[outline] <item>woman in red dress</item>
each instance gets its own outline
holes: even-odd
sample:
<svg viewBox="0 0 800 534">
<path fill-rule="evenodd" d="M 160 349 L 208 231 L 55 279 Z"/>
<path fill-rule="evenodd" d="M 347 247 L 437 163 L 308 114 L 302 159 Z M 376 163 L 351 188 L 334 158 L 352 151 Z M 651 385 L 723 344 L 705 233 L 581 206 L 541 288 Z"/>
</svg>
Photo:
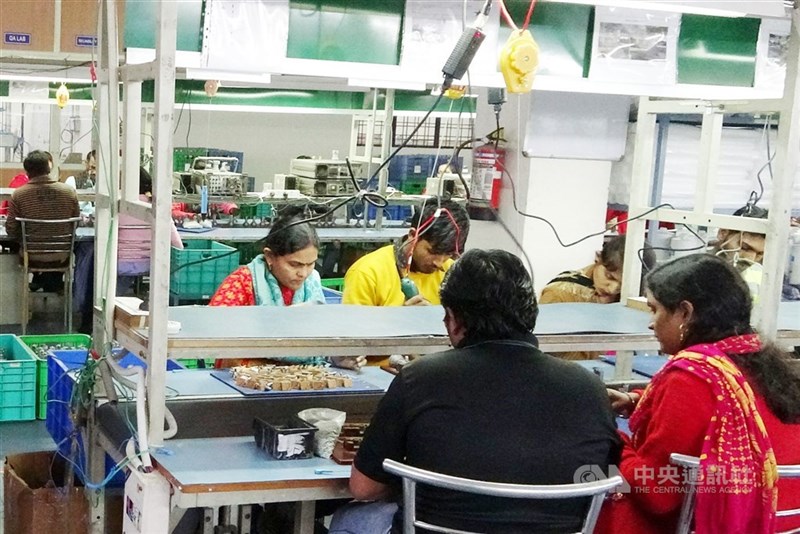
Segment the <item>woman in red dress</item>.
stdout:
<svg viewBox="0 0 800 534">
<path fill-rule="evenodd" d="M 625 439 L 619 470 L 631 487 L 630 492 L 619 495 L 605 504 L 597 532 L 646 534 L 675 532 L 685 489 L 685 473 L 669 463 L 672 452 L 701 458 L 693 530 L 698 534 L 765 534 L 800 527 L 800 518 L 776 518 L 776 509 L 800 508 L 800 479 L 777 479 L 776 465 L 800 464 L 800 374 L 790 364 L 789 356 L 760 338 L 750 325 L 752 301 L 746 283 L 731 265 L 707 253 L 678 258 L 653 270 L 647 277 L 647 302 L 654 315 L 651 325 L 664 353 L 673 355 L 642 394 L 608 391 L 616 411 L 630 413 L 631 437 Z"/>
</svg>

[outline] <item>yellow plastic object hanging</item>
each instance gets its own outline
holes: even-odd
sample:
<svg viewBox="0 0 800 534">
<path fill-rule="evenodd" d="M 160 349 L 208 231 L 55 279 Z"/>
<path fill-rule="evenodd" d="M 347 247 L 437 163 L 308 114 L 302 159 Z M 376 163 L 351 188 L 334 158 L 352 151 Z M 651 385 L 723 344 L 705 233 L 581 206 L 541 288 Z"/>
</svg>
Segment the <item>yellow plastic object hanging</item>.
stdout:
<svg viewBox="0 0 800 534">
<path fill-rule="evenodd" d="M 68 89 L 64 83 L 62 82 L 56 92 L 55 98 L 57 104 L 59 108 L 63 109 L 69 101 L 70 97 Z"/>
<path fill-rule="evenodd" d="M 463 97 L 466 93 L 467 86 L 457 86 L 453 85 L 444 92 L 444 96 L 452 100 L 457 100 Z"/>
<path fill-rule="evenodd" d="M 539 48 L 529 30 L 514 30 L 500 52 L 500 69 L 503 75 L 508 93 L 526 93 L 531 90 L 535 71 L 539 63 Z"/>
</svg>

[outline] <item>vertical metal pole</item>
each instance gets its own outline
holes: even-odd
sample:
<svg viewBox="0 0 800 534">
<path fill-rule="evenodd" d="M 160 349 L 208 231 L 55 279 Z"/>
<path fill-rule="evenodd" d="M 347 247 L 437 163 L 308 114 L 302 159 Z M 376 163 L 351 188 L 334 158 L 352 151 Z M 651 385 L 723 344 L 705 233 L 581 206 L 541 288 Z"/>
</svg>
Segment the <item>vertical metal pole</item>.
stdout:
<svg viewBox="0 0 800 534">
<path fill-rule="evenodd" d="M 656 114 L 649 111 L 649 98 L 643 96 L 639 102 L 639 107 L 637 121 L 636 144 L 634 150 L 630 196 L 628 204 L 629 215 L 634 216 L 647 210 L 653 173 L 653 169 Z M 641 266 L 638 256 L 638 251 L 644 246 L 644 235 L 646 223 L 645 219 L 637 219 L 627 223 L 627 234 L 623 270 L 623 276 L 621 292 L 621 302 L 625 303 L 629 297 L 638 296 L 640 292 L 641 274 Z"/>
<path fill-rule="evenodd" d="M 392 124 L 393 120 L 395 89 L 387 89 L 386 94 L 384 110 L 384 125 L 382 133 L 381 160 L 384 161 L 388 158 L 392 148 Z M 388 165 L 379 173 L 379 177 L 378 191 L 381 195 L 385 195 L 388 182 Z M 383 211 L 380 209 L 376 209 L 376 218 L 375 229 L 381 229 L 383 220 Z"/>
<path fill-rule="evenodd" d="M 776 172 L 772 183 L 773 188 L 766 239 L 762 283 L 759 294 L 760 316 L 758 323 L 759 330 L 767 339 L 774 340 L 777 334 L 777 314 L 781 297 L 783 277 L 787 253 L 792 193 L 794 174 L 798 166 L 798 146 L 800 146 L 800 7 L 794 7 L 789 53 L 787 59 L 787 68 L 783 99 L 781 108 L 775 163 Z"/>
<path fill-rule="evenodd" d="M 103 317 L 99 329 L 96 321 L 93 333 L 95 348 L 103 348 L 113 335 L 114 300 L 116 291 L 117 253 L 119 170 L 119 110 L 118 75 L 119 57 L 118 50 L 116 6 L 115 0 L 105 0 L 99 19 L 99 41 L 100 54 L 98 74 L 98 125 L 96 201 L 97 205 L 96 216 L 94 307 L 100 307 Z"/>
<path fill-rule="evenodd" d="M 154 448 L 163 445 L 165 413 L 165 391 L 167 348 L 167 330 L 169 299 L 171 197 L 172 179 L 172 136 L 175 89 L 175 59 L 177 28 L 177 2 L 161 1 L 159 5 L 158 28 L 156 45 L 155 118 L 154 144 L 153 209 L 154 221 L 151 245 L 151 288 L 149 302 L 150 313 L 148 354 L 147 385 L 149 416 L 149 445 Z"/>
<path fill-rule="evenodd" d="M 663 189 L 666 158 L 669 133 L 670 117 L 667 115 L 663 115 L 657 118 L 657 134 L 655 152 L 653 186 L 650 195 L 650 203 L 653 207 L 661 204 Z M 655 220 L 650 220 L 647 224 L 651 239 L 653 234 L 659 227 L 659 221 Z"/>
<path fill-rule="evenodd" d="M 139 157 L 141 134 L 141 114 L 142 82 L 126 82 L 123 87 L 123 159 L 124 171 L 122 177 L 122 199 L 132 201 L 138 199 L 139 189 Z"/>
<path fill-rule="evenodd" d="M 61 114 L 62 110 L 56 105 L 54 104 L 50 106 L 50 120 L 49 143 L 49 149 L 53 157 L 53 167 L 51 176 L 56 179 L 60 179 L 60 162 L 61 140 Z"/>
<path fill-rule="evenodd" d="M 695 198 L 694 213 L 712 213 L 714 206 L 714 195 L 717 182 L 717 177 L 723 122 L 723 113 L 711 106 L 707 106 L 703 114 L 700 146 L 698 171 L 695 192 Z"/>
</svg>

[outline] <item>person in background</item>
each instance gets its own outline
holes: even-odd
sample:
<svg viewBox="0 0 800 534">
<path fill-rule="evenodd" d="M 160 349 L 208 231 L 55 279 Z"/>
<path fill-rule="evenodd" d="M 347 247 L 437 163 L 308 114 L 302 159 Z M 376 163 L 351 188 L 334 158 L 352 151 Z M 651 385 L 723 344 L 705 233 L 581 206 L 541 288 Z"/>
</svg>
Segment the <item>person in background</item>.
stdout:
<svg viewBox="0 0 800 534">
<path fill-rule="evenodd" d="M 625 235 L 613 237 L 604 243 L 601 251 L 596 252 L 594 262 L 580 270 L 563 272 L 545 286 L 542 291 L 539 302 L 541 304 L 568 302 L 610 303 L 619 301 L 620 297 L 625 248 Z M 655 263 L 655 257 L 651 249 L 646 245 L 642 253 L 642 259 L 646 270 L 651 268 Z"/>
<path fill-rule="evenodd" d="M 49 220 L 67 219 L 80 215 L 76 193 L 73 189 L 50 176 L 53 164 L 52 156 L 47 152 L 35 149 L 26 156 L 23 166 L 29 179 L 27 183 L 14 190 L 8 205 L 6 228 L 9 237 L 21 242 L 22 238 L 22 228 L 17 218 Z M 63 277 L 62 273 L 40 273 L 31 283 L 31 291 L 42 289 L 49 292 L 55 292 L 63 289 Z M 66 224 L 63 229 L 51 228 L 52 232 L 65 232 L 70 227 Z"/>
<path fill-rule="evenodd" d="M 64 183 L 76 189 L 88 189 L 94 191 L 96 190 L 97 168 L 96 150 L 92 150 L 87 153 L 84 163 L 85 169 L 77 175 L 67 177 Z M 79 201 L 81 213 L 88 217 L 94 214 L 94 203 L 89 201 Z"/>
<path fill-rule="evenodd" d="M 151 230 L 149 222 L 138 219 L 132 215 L 120 214 L 119 219 L 119 233 L 117 295 L 124 295 L 131 287 L 136 275 L 149 272 L 151 251 Z M 150 203 L 152 199 L 152 178 L 145 168 L 140 167 L 139 174 L 139 200 Z M 173 221 L 171 221 L 171 233 L 170 238 L 171 246 L 177 249 L 183 249 L 184 245 Z"/>
<path fill-rule="evenodd" d="M 710 252 L 725 259 L 739 271 L 747 284 L 754 299 L 758 300 L 763 273 L 762 265 L 766 241 L 765 234 L 725 229 L 719 229 L 717 236 L 717 240 L 711 243 Z M 767 209 L 749 203 L 734 212 L 733 215 L 750 218 L 767 219 L 770 213 Z M 800 300 L 800 288 L 790 285 L 787 271 L 783 283 L 782 300 Z M 795 222 L 790 218 L 790 225 L 794 226 Z"/>
<path fill-rule="evenodd" d="M 27 173 L 20 173 L 15 176 L 11 181 L 8 186 L 9 188 L 14 189 L 26 184 L 29 180 Z M 8 200 L 4 200 L 0 202 L 0 216 L 6 216 L 8 212 Z"/>
<path fill-rule="evenodd" d="M 453 257 L 459 256 L 463 251 L 469 231 L 469 217 L 464 207 L 453 201 L 428 198 L 414 215 L 408 234 L 395 244 L 385 246 L 357 260 L 345 273 L 342 304 L 389 306 L 431 304 L 439 304 L 439 288 L 446 272 L 453 263 Z M 416 288 L 418 295 L 407 298 L 400 284 L 403 278 L 410 280 Z"/>
<path fill-rule="evenodd" d="M 631 486 L 631 491 L 605 504 L 598 532 L 620 533 L 675 533 L 684 494 L 681 485 L 685 474 L 677 472 L 668 459 L 673 452 L 700 458 L 700 469 L 705 475 L 696 497 L 695 530 L 699 532 L 766 533 L 800 527 L 800 518 L 775 521 L 775 501 L 783 509 L 800 507 L 800 480 L 776 480 L 776 464 L 800 464 L 800 374 L 790 366 L 788 355 L 766 342 L 750 326 L 752 301 L 746 284 L 733 267 L 722 259 L 708 254 L 692 254 L 657 267 L 646 276 L 646 297 L 653 316 L 651 327 L 664 353 L 673 355 L 643 392 L 624 393 L 608 390 L 612 405 L 619 413 L 630 413 L 631 438 L 625 438 L 619 471 Z"/>
<path fill-rule="evenodd" d="M 302 219 L 302 210 L 287 206 L 273 224 L 271 230 L 264 240 L 263 254 L 256 256 L 248 265 L 240 267 L 226 277 L 210 300 L 209 306 L 285 306 L 307 304 L 324 304 L 325 300 L 319 275 L 315 269 L 320 245 L 318 236 L 313 226 Z M 333 357 L 330 362 L 337 366 L 348 368 L 358 368 L 364 364 L 364 357 Z M 216 366 L 258 365 L 258 360 L 219 360 Z M 326 358 L 306 358 L 286 357 L 279 362 L 302 363 L 324 363 Z"/>
<path fill-rule="evenodd" d="M 401 369 L 382 399 L 360 446 L 352 469 L 349 488 L 356 500 L 382 500 L 376 503 L 351 503 L 335 514 L 329 533 L 385 533 L 394 520 L 392 532 L 401 533 L 402 511 L 395 514 L 400 480 L 384 472 L 381 464 L 387 458 L 443 474 L 486 481 L 525 484 L 571 484 L 582 467 L 593 464 L 604 470 L 617 458 L 619 443 L 614 419 L 603 383 L 585 369 L 542 353 L 533 334 L 538 311 L 532 280 L 519 258 L 505 251 L 472 249 L 456 261 L 446 276 L 440 291 L 445 326 L 454 349 L 421 358 Z M 418 486 L 417 516 L 424 521 L 473 532 L 574 532 L 580 529 L 587 501 L 512 501 Z"/>
<path fill-rule="evenodd" d="M 543 288 L 539 301 L 541 305 L 556 303 L 611 303 L 620 301 L 626 235 L 614 236 L 604 243 L 601 251 L 596 252 L 594 263 L 576 271 L 568 271 L 560 274 Z M 557 354 L 561 358 L 569 360 L 590 360 L 600 356 L 599 352 L 578 351 Z M 655 256 L 651 248 L 646 243 L 641 256 L 645 272 L 655 264 Z"/>
</svg>

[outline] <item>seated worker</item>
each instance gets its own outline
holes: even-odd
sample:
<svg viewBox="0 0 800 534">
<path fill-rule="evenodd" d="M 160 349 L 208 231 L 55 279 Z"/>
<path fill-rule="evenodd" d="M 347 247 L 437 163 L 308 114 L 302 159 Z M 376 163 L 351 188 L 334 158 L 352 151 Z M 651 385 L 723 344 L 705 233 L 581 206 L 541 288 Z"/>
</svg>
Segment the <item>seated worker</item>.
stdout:
<svg viewBox="0 0 800 534">
<path fill-rule="evenodd" d="M 318 235 L 312 225 L 303 221 L 302 210 L 292 207 L 286 207 L 275 221 L 264 241 L 263 254 L 256 256 L 248 265 L 240 267 L 226 277 L 210 300 L 209 306 L 285 306 L 305 304 L 324 304 L 325 300 L 319 275 L 315 269 L 320 244 Z M 331 357 L 331 363 L 342 368 L 360 368 L 365 362 L 364 356 Z M 280 357 L 280 363 L 324 363 L 327 359 L 320 357 Z M 217 367 L 229 367 L 239 365 L 260 365 L 258 360 L 228 360 L 218 360 Z"/>
<path fill-rule="evenodd" d="M 469 229 L 469 217 L 464 207 L 451 200 L 442 200 L 438 204 L 435 199 L 427 199 L 420 210 L 415 213 L 408 234 L 395 244 L 385 246 L 357 260 L 347 271 L 345 275 L 342 304 L 389 306 L 429 304 L 439 304 L 439 288 L 446 272 L 453 263 L 452 259 L 463 252 Z M 417 296 L 406 296 L 400 283 L 406 277 L 416 288 Z"/>
<path fill-rule="evenodd" d="M 605 242 L 601 251 L 596 252 L 594 263 L 580 270 L 563 272 L 544 287 L 539 300 L 540 305 L 555 303 L 607 303 L 618 302 L 620 298 L 625 246 L 625 234 L 611 238 Z M 595 352 L 580 351 L 559 353 L 559 357 L 570 360 L 589 360 L 597 358 L 601 353 Z M 655 256 L 651 248 L 646 245 L 642 253 L 645 271 L 655 265 Z"/>
<path fill-rule="evenodd" d="M 75 190 L 51 177 L 53 157 L 46 151 L 34 150 L 28 154 L 23 162 L 23 166 L 29 179 L 27 183 L 14 190 L 8 205 L 6 229 L 10 238 L 22 242 L 22 228 L 17 218 L 49 220 L 67 219 L 81 215 Z M 61 273 L 40 273 L 31 284 L 31 290 L 60 291 L 63 287 L 63 277 Z M 69 225 L 65 225 L 63 229 L 51 228 L 52 232 L 63 233 L 69 230 Z"/>
<path fill-rule="evenodd" d="M 631 486 L 631 491 L 605 503 L 596 532 L 621 533 L 675 533 L 686 488 L 681 487 L 687 476 L 670 465 L 669 455 L 676 452 L 700 458 L 700 472 L 705 474 L 697 490 L 694 526 L 695 532 L 764 533 L 800 528 L 800 517 L 775 519 L 775 502 L 779 509 L 800 508 L 800 480 L 777 478 L 775 466 L 800 463 L 800 375 L 790 364 L 789 356 L 760 337 L 750 325 L 752 301 L 746 284 L 730 264 L 709 254 L 694 254 L 676 259 L 656 268 L 646 276 L 646 297 L 653 315 L 651 327 L 665 354 L 673 355 L 641 394 L 608 391 L 615 410 L 630 413 L 631 438 L 625 438 L 619 472 Z"/>
<path fill-rule="evenodd" d="M 543 288 L 539 301 L 540 304 L 545 304 L 567 302 L 582 302 L 607 303 L 618 302 L 620 297 L 625 248 L 625 235 L 613 237 L 604 243 L 601 251 L 596 252 L 594 263 L 576 271 L 567 271 L 560 274 Z M 646 271 L 655 264 L 655 257 L 650 247 L 646 245 L 643 254 L 643 260 Z"/>
<path fill-rule="evenodd" d="M 137 274 L 148 272 L 150 266 L 151 234 L 150 223 L 126 214 L 120 214 L 119 223 L 118 274 L 123 276 L 118 277 L 118 295 L 128 281 L 124 279 L 120 288 L 119 279 L 129 274 Z M 139 167 L 139 200 L 150 203 L 152 199 L 152 178 L 145 168 Z M 170 239 L 172 247 L 179 249 L 184 248 L 181 238 L 172 220 Z"/>
<path fill-rule="evenodd" d="M 762 265 L 766 239 L 764 234 L 747 232 L 725 229 L 719 229 L 717 236 L 717 240 L 711 243 L 710 252 L 724 258 L 738 270 L 746 282 L 754 299 L 758 300 L 763 273 Z M 733 215 L 751 218 L 766 219 L 769 214 L 768 210 L 749 203 L 734 212 Z M 788 271 L 783 281 L 782 300 L 800 300 L 800 290 L 789 284 Z M 790 219 L 790 225 L 795 225 L 794 221 Z"/>
<path fill-rule="evenodd" d="M 357 500 L 386 500 L 375 503 L 350 503 L 335 513 L 329 534 L 371 532 L 402 532 L 402 513 L 391 502 L 398 500 L 399 479 L 382 471 L 382 462 L 387 458 L 443 474 L 486 481 L 526 484 L 571 484 L 588 464 L 604 470 L 617 459 L 619 440 L 604 384 L 585 369 L 542 353 L 532 332 L 538 312 L 532 280 L 519 258 L 503 250 L 470 250 L 456 261 L 445 277 L 440 294 L 445 313 L 444 322 L 454 349 L 422 358 L 402 368 L 381 400 L 353 464 L 348 488 Z M 455 492 L 418 485 L 417 516 L 424 521 L 473 532 L 574 532 L 580 530 L 588 500 L 533 501 L 501 499 Z"/>
<path fill-rule="evenodd" d="M 97 168 L 96 150 L 92 150 L 87 153 L 84 163 L 85 169 L 77 175 L 67 177 L 64 183 L 78 189 L 87 189 L 96 190 Z M 80 201 L 79 204 L 82 214 L 88 216 L 94 214 L 94 203 L 89 201 Z"/>
</svg>

